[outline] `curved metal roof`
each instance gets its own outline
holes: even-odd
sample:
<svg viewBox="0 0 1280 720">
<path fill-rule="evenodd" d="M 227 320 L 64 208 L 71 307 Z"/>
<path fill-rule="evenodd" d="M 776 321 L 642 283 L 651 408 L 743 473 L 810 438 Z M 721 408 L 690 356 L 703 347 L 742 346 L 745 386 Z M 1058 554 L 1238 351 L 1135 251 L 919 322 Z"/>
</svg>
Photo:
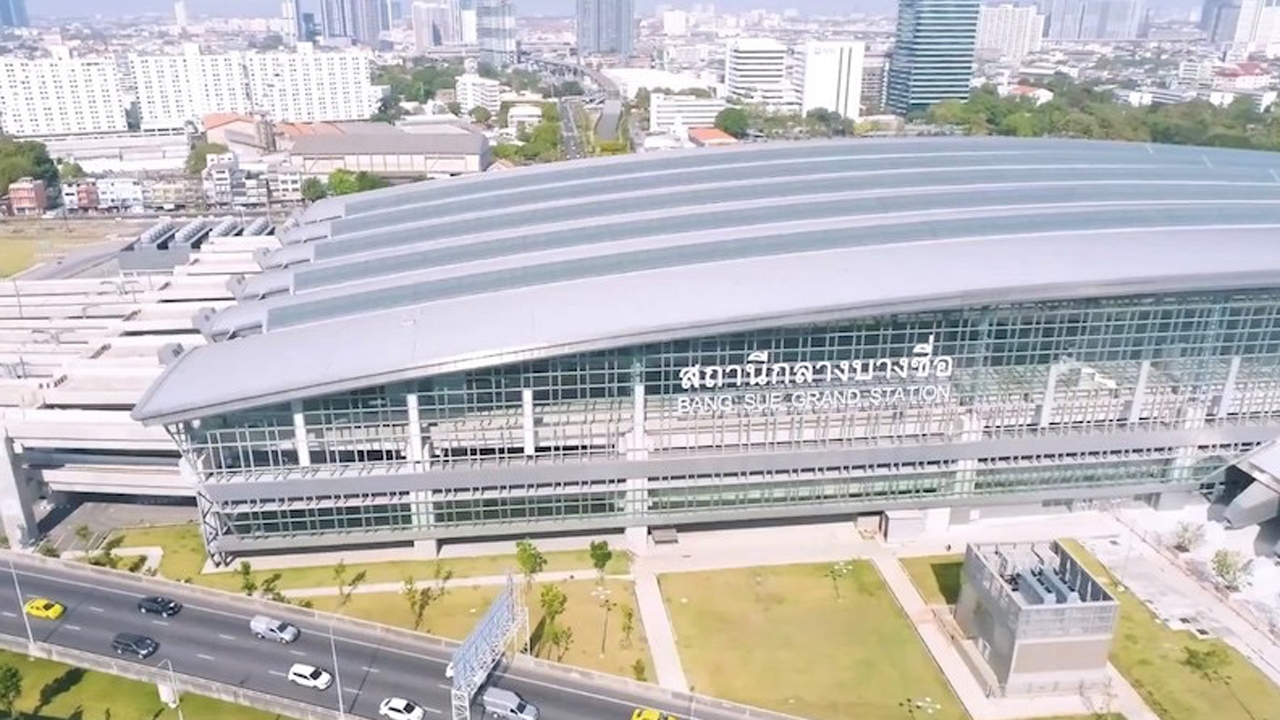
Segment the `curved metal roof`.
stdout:
<svg viewBox="0 0 1280 720">
<path fill-rule="evenodd" d="M 217 342 L 187 353 L 170 366 L 133 411 L 145 423 L 185 419 L 431 374 L 657 339 L 830 317 L 1039 297 L 1063 298 L 1128 292 L 1280 285 L 1280 154 L 1258 152 L 1053 139 L 925 138 L 765 144 L 582 161 L 399 187 L 315 203 L 281 239 L 284 246 L 259 258 L 265 272 L 232 283 L 240 304 L 202 320 L 202 329 Z"/>
</svg>

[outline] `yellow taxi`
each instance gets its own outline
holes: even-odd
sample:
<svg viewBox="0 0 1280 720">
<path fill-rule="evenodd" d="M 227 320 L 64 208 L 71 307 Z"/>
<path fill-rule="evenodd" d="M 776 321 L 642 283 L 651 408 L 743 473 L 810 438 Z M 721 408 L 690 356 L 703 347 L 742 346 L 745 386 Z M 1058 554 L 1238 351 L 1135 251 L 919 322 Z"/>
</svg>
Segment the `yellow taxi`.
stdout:
<svg viewBox="0 0 1280 720">
<path fill-rule="evenodd" d="M 24 610 L 27 615 L 37 618 L 55 620 L 59 619 L 65 612 L 65 606 L 46 598 L 38 597 L 27 601 L 24 606 Z"/>
<path fill-rule="evenodd" d="M 675 716 L 650 708 L 639 708 L 633 711 L 632 720 L 678 720 Z"/>
</svg>

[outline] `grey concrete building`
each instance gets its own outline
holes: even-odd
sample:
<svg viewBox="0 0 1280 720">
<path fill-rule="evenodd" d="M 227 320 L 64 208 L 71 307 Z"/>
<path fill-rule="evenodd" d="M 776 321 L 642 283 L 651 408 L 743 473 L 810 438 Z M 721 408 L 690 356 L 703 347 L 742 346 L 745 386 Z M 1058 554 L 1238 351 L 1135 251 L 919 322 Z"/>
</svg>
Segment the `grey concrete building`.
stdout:
<svg viewBox="0 0 1280 720">
<path fill-rule="evenodd" d="M 1040 543 L 974 544 L 966 548 L 960 595 L 955 610 L 956 621 L 990 672 L 978 672 L 992 695 L 1038 695 L 1056 693 L 1073 694 L 1106 686 L 1109 651 L 1119 613 L 1119 603 L 1057 542 Z"/>
</svg>

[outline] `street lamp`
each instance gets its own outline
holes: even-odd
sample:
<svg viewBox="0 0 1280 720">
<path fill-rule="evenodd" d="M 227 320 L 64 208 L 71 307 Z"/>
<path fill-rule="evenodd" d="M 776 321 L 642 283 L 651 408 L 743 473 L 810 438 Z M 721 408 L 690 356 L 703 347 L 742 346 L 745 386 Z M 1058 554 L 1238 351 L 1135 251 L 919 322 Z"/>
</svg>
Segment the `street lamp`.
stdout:
<svg viewBox="0 0 1280 720">
<path fill-rule="evenodd" d="M 156 665 L 159 667 L 167 667 L 169 673 L 170 683 L 170 689 L 173 695 L 173 699 L 170 707 L 177 710 L 179 720 L 184 720 L 183 712 L 181 706 L 180 696 L 176 682 L 175 672 L 170 658 L 166 658 Z"/>
<path fill-rule="evenodd" d="M 616 605 L 610 598 L 612 591 L 603 587 L 599 587 L 592 591 L 592 596 L 600 600 L 601 606 L 604 611 L 603 622 L 601 645 L 599 654 L 602 659 L 605 656 L 608 622 L 610 612 Z"/>
<path fill-rule="evenodd" d="M 22 592 L 20 588 L 18 577 L 11 557 L 8 561 L 17 596 L 18 609 L 23 619 L 29 642 L 32 646 L 36 645 L 30 621 L 25 609 Z"/>
<path fill-rule="evenodd" d="M 852 569 L 851 563 L 846 561 L 841 561 L 831 567 L 826 574 L 832 581 L 835 594 L 838 602 L 842 601 L 842 598 L 839 587 L 839 580 L 846 576 Z"/>
<path fill-rule="evenodd" d="M 915 717 L 917 709 L 922 712 L 929 717 L 941 709 L 941 705 L 928 696 L 920 699 L 907 698 L 902 704 L 910 717 Z"/>
<path fill-rule="evenodd" d="M 331 618 L 329 625 L 329 633 L 335 682 L 338 698 L 338 710 L 340 718 L 345 718 L 345 703 L 338 664 L 338 660 L 336 650 L 336 641 L 334 635 L 334 624 L 337 618 Z"/>
</svg>

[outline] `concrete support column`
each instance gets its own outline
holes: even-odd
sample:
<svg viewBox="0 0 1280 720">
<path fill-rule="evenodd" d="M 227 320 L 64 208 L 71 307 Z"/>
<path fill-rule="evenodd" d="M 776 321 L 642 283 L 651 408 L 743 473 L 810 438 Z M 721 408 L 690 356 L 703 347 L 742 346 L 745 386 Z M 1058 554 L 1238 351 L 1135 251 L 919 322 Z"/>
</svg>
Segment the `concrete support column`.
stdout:
<svg viewBox="0 0 1280 720">
<path fill-rule="evenodd" d="M 0 523 L 11 547 L 18 547 L 30 544 L 38 539 L 37 520 L 34 513 L 34 505 L 37 494 L 23 472 L 12 441 L 6 428 L 0 426 Z"/>
<path fill-rule="evenodd" d="M 1226 417 L 1229 411 L 1234 398 L 1236 384 L 1242 360 L 1241 356 L 1233 356 L 1231 359 L 1227 376 L 1225 380 L 1216 410 L 1215 416 L 1220 419 Z"/>
<path fill-rule="evenodd" d="M 435 539 L 423 539 L 414 541 L 414 547 L 415 553 L 433 559 L 437 558 L 439 554 L 439 540 Z"/>
<path fill-rule="evenodd" d="M 624 542 L 628 551 L 637 556 L 643 556 L 647 554 L 649 546 L 648 526 L 635 526 L 624 529 Z"/>
<path fill-rule="evenodd" d="M 424 460 L 424 448 L 419 407 L 419 396 L 415 393 L 408 393 L 406 397 L 407 421 L 407 439 L 406 456 L 409 461 L 416 465 Z"/>
<path fill-rule="evenodd" d="M 630 462 L 643 462 L 648 459 L 649 452 L 646 428 L 646 391 L 643 382 L 633 383 L 632 429 L 623 439 L 625 457 Z M 648 487 L 648 478 L 641 473 L 627 479 L 623 512 L 630 516 L 647 515 L 650 509 Z M 634 525 L 626 528 L 624 535 L 627 549 L 636 555 L 644 555 L 648 550 L 648 533 L 649 529 L 647 525 Z M 636 518 L 627 522 L 644 522 Z"/>
<path fill-rule="evenodd" d="M 976 459 L 964 459 L 957 462 L 957 469 L 951 492 L 953 496 L 963 497 L 971 495 L 973 491 L 978 463 Z M 974 411 L 970 410 L 958 416 L 958 420 L 961 426 L 956 441 L 960 443 L 973 443 L 980 442 L 983 438 L 983 423 Z"/>
<path fill-rule="evenodd" d="M 533 392 L 532 388 L 524 388 L 522 392 L 522 413 L 523 443 L 524 455 L 532 457 L 536 452 L 536 437 Z"/>
<path fill-rule="evenodd" d="M 1056 390 L 1056 383 L 1062 366 L 1058 362 L 1050 366 L 1044 399 L 1041 405 L 1039 415 L 1037 422 L 1039 427 L 1043 428 L 1048 426 L 1051 421 L 1055 402 Z"/>
<path fill-rule="evenodd" d="M 1145 403 L 1145 395 L 1151 368 L 1151 360 L 1144 360 L 1141 365 L 1135 389 L 1133 398 L 1128 409 L 1127 423 L 1132 424 L 1137 423 L 1141 418 L 1141 412 Z"/>
<path fill-rule="evenodd" d="M 295 443 L 299 466 L 307 467 L 312 464 L 306 425 L 302 402 L 295 400 L 290 405 L 293 416 L 293 422 L 295 437 Z"/>
<path fill-rule="evenodd" d="M 406 454 L 407 458 L 418 471 L 426 473 L 430 471 L 430 464 L 422 433 L 419 396 L 415 393 L 407 393 L 406 400 L 408 431 Z M 427 489 L 411 493 L 413 524 L 418 529 L 425 529 L 433 527 L 435 523 L 433 502 L 431 490 Z M 438 542 L 434 540 L 415 541 L 415 548 L 419 548 L 419 543 L 432 543 L 429 547 L 423 546 L 424 550 L 429 551 L 428 556 L 434 558 L 438 551 Z"/>
</svg>

